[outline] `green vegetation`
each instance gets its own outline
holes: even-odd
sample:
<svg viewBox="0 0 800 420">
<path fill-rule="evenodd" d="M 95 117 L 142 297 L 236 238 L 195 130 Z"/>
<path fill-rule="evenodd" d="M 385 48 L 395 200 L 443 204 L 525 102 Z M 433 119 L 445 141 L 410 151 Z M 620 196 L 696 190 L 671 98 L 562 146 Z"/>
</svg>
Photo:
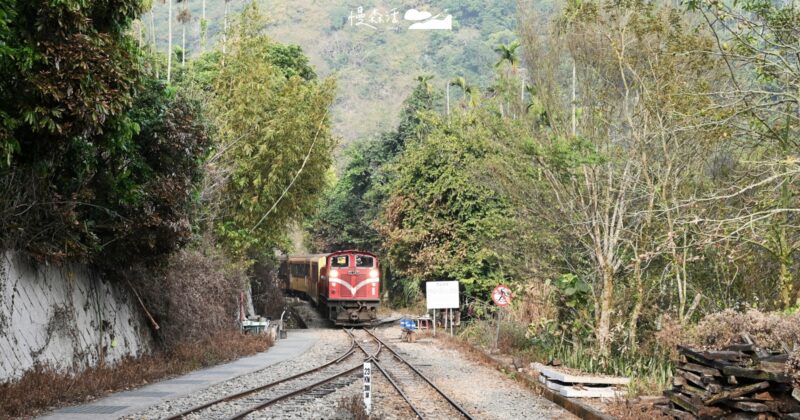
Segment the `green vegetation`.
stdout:
<svg viewBox="0 0 800 420">
<path fill-rule="evenodd" d="M 486 109 L 471 109 L 453 115 L 449 120 L 432 115 L 423 123 L 425 136 L 418 141 L 410 143 L 392 166 L 388 196 L 378 225 L 393 273 L 416 284 L 428 279 L 459 280 L 470 294 L 485 294 L 498 283 L 518 276 L 515 260 L 520 254 L 506 245 L 522 221 L 517 220 L 511 196 L 533 180 L 524 159 L 514 159 L 524 155 L 521 131 L 516 124 L 505 122 Z"/>
<path fill-rule="evenodd" d="M 796 30 L 800 17 L 792 7 L 746 1 L 735 7 L 697 1 L 682 9 L 643 1 L 602 2 L 567 2 L 552 16 L 531 7 L 520 8 L 519 40 L 505 39 L 495 45 L 495 54 L 486 66 L 496 69 L 493 81 L 481 86 L 453 71 L 431 89 L 445 99 L 445 105 L 417 111 L 414 135 L 398 149 L 392 148 L 392 132 L 351 145 L 348 162 L 314 225 L 317 244 L 371 245 L 382 253 L 393 299 L 405 305 L 420 297 L 424 281 L 459 279 L 470 302 L 465 308 L 477 331 L 493 308 L 483 305 L 498 282 L 511 284 L 518 296 L 511 314 L 508 349 L 547 358 L 557 357 L 581 369 L 640 376 L 639 389 L 650 390 L 668 380 L 670 346 L 656 336 L 667 329 L 688 330 L 699 320 L 729 308 L 797 311 L 800 286 L 797 278 L 800 232 L 794 222 L 798 207 L 797 110 Z M 366 205 L 354 213 L 341 203 L 360 197 Z M 429 83 L 421 78 L 416 93 Z"/>
<path fill-rule="evenodd" d="M 419 78 L 419 84 L 405 102 L 400 124 L 396 131 L 384 133 L 376 139 L 354 143 L 345 150 L 347 162 L 342 175 L 334 187 L 325 194 L 322 209 L 311 223 L 314 247 L 320 249 L 376 249 L 382 241 L 371 221 L 376 218 L 387 193 L 390 175 L 387 171 L 387 165 L 395 159 L 405 148 L 408 143 L 419 137 L 422 128 L 419 113 L 432 110 L 440 98 L 429 84 L 430 78 L 426 76 Z"/>
<path fill-rule="evenodd" d="M 141 297 L 160 343 L 168 349 L 230 330 L 229 314 L 236 312 L 238 293 L 244 289 L 253 260 L 273 256 L 275 248 L 286 246 L 288 226 L 310 216 L 326 180 L 318 175 L 331 167 L 334 145 L 328 115 L 333 99 L 333 80 L 319 80 L 300 47 L 276 44 L 260 32 L 265 23 L 255 3 L 230 19 L 224 49 L 214 47 L 196 59 L 169 61 L 137 41 L 135 20 L 143 5 L 134 0 L 97 4 L 75 0 L 56 3 L 3 1 L 0 7 L 0 129 L 0 241 L 5 249 L 21 250 L 47 262 L 83 261 L 105 272 L 106 276 Z M 184 6 L 182 22 L 190 21 Z"/>
<path fill-rule="evenodd" d="M 298 47 L 273 47 L 273 43 L 260 33 L 263 23 L 255 5 L 244 9 L 240 23 L 231 34 L 224 65 L 215 78 L 210 104 L 219 141 L 218 164 L 225 169 L 228 181 L 219 194 L 219 220 L 215 229 L 234 254 L 246 255 L 248 251 L 269 255 L 271 250 L 280 244 L 289 221 L 299 222 L 308 217 L 316 206 L 316 197 L 324 186 L 325 179 L 321 176 L 331 164 L 334 141 L 329 130 L 328 110 L 333 100 L 333 81 L 317 81 Z"/>
<path fill-rule="evenodd" d="M 463 286 L 469 338 L 491 329 L 489 291 L 500 282 L 511 285 L 517 297 L 502 326 L 502 348 L 541 358 L 555 357 L 583 369 L 641 376 L 643 389 L 667 381 L 671 337 L 733 317 L 731 310 L 777 311 L 764 324 L 779 325 L 800 307 L 800 232 L 797 221 L 800 192 L 799 12 L 789 5 L 754 0 L 734 3 L 691 1 L 679 7 L 659 2 L 594 0 L 535 3 L 441 0 L 430 8 L 454 14 L 453 32 L 367 30 L 349 25 L 351 8 L 307 0 L 271 2 L 266 19 L 255 1 L 182 1 L 174 22 L 166 22 L 173 3 L 121 0 L 97 6 L 77 0 L 55 2 L 0 0 L 0 163 L 0 239 L 6 247 L 22 249 L 48 260 L 81 259 L 116 271 L 144 296 L 157 321 L 181 325 L 186 320 L 169 305 L 197 306 L 179 291 L 193 287 L 226 296 L 243 287 L 245 269 L 287 247 L 290 226 L 306 226 L 311 249 L 366 248 L 380 253 L 391 300 L 405 306 L 419 301 L 426 280 L 458 280 Z M 204 323 L 213 331 L 235 302 L 221 299 Z M 334 131 L 351 140 L 339 152 Z M 189 267 L 201 267 L 212 275 L 187 274 Z M 386 7 L 370 0 L 363 8 Z"/>
<path fill-rule="evenodd" d="M 121 1 L 112 8 L 67 1 L 51 7 L 29 2 L 5 2 L 0 68 L 4 76 L 0 82 L 1 115 L 0 146 L 4 154 L 0 168 L 0 237 L 5 247 L 22 248 L 47 257 L 84 259 L 113 266 L 121 261 L 144 260 L 173 252 L 191 236 L 192 187 L 200 177 L 200 162 L 210 146 L 204 125 L 193 104 L 141 70 L 146 57 L 135 48 L 123 30 L 139 11 L 137 1 Z"/>
</svg>

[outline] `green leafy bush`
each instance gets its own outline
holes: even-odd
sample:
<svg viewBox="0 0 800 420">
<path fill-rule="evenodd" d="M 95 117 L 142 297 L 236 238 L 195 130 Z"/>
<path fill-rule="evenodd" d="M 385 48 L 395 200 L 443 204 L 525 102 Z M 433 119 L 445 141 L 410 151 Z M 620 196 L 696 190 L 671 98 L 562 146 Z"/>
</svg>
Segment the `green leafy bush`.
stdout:
<svg viewBox="0 0 800 420">
<path fill-rule="evenodd" d="M 123 0 L 90 4 L 82 1 L 46 2 L 4 2 L 0 38 L 0 72 L 5 75 L 0 82 L 0 148 L 5 154 L 0 166 L 0 239 L 5 247 L 23 249 L 48 259 L 78 258 L 118 269 L 120 264 L 155 259 L 178 248 L 190 235 L 194 184 L 201 178 L 200 166 L 210 143 L 196 107 L 141 71 L 143 57 L 123 31 L 139 12 L 140 2 Z"/>
</svg>

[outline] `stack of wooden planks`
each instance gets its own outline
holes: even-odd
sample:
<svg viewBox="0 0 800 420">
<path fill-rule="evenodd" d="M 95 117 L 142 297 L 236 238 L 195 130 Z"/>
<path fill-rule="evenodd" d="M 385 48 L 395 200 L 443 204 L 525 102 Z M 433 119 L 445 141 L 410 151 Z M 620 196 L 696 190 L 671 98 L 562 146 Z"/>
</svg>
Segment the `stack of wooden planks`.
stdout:
<svg viewBox="0 0 800 420">
<path fill-rule="evenodd" d="M 800 403 L 793 395 L 792 377 L 785 372 L 789 352 L 774 353 L 758 347 L 747 334 L 743 334 L 743 344 L 734 344 L 715 351 L 693 349 L 686 347 L 680 347 L 672 389 L 664 392 L 668 402 L 660 407 L 664 413 L 679 419 L 708 418 L 756 418 L 760 419 L 793 418 L 800 419 Z"/>
<path fill-rule="evenodd" d="M 534 363 L 530 366 L 539 372 L 539 381 L 545 385 L 546 387 L 563 396 L 571 398 L 611 398 L 626 396 L 626 387 L 630 382 L 628 378 L 579 374 L 573 374 L 561 371 L 553 367 L 547 366 L 538 363 Z"/>
</svg>

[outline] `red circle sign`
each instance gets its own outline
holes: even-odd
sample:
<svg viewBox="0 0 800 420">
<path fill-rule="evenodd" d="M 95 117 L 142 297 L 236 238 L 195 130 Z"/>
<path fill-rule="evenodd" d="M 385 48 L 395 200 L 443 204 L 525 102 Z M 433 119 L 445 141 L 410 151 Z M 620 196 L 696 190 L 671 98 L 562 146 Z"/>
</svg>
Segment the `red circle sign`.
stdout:
<svg viewBox="0 0 800 420">
<path fill-rule="evenodd" d="M 510 305 L 512 300 L 513 295 L 509 287 L 503 285 L 499 285 L 492 291 L 492 299 L 497 306 L 504 307 Z"/>
</svg>

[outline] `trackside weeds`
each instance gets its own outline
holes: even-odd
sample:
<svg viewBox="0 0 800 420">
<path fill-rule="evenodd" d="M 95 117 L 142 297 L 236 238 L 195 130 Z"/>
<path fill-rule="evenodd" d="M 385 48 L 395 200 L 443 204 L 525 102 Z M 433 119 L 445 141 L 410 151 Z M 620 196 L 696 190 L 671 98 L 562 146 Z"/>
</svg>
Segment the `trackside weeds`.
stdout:
<svg viewBox="0 0 800 420">
<path fill-rule="evenodd" d="M 0 384 L 0 418 L 33 416 L 53 408 L 87 402 L 116 391 L 126 390 L 167 378 L 267 350 L 273 344 L 267 336 L 243 336 L 237 332 L 227 332 L 217 334 L 209 338 L 189 343 L 178 344 L 169 352 L 160 351 L 137 359 L 128 358 L 114 366 L 102 366 L 87 369 L 75 375 L 56 371 L 48 367 L 38 366 L 18 380 L 12 383 Z"/>
</svg>

